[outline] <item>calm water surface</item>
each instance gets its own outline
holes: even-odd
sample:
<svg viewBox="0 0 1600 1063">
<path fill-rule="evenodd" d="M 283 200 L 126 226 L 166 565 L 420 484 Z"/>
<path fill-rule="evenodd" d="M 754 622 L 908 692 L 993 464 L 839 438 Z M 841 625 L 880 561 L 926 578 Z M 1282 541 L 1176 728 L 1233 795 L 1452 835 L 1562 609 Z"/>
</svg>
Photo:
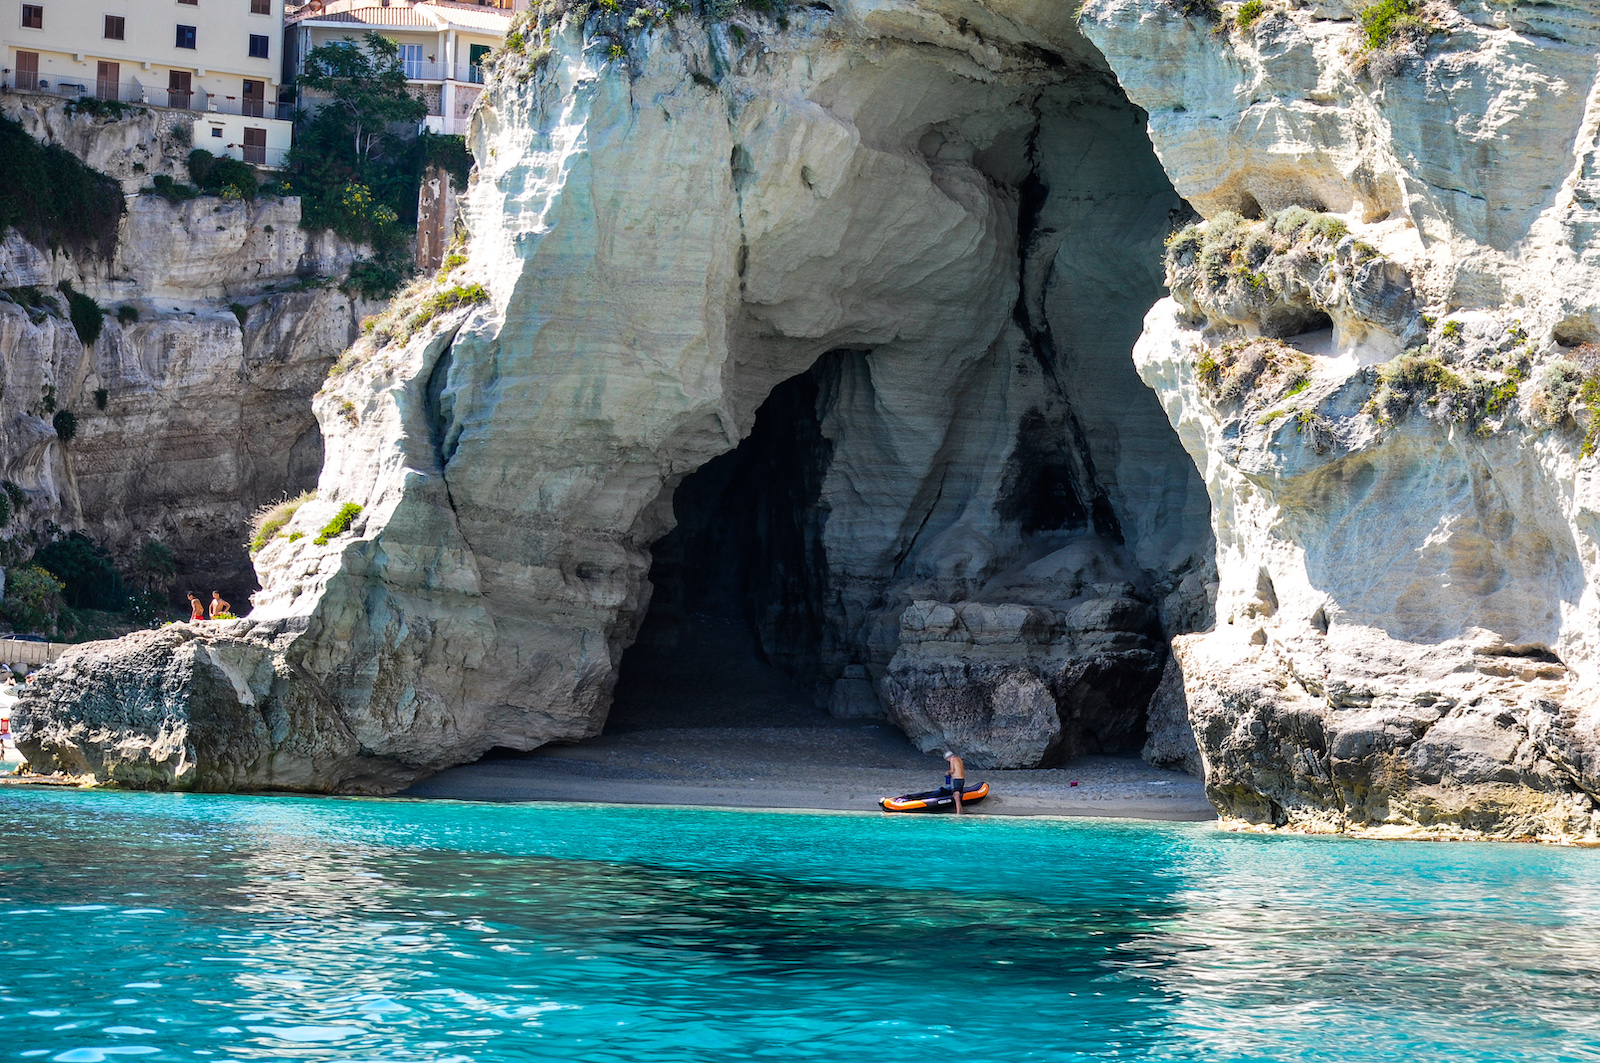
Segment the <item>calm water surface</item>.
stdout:
<svg viewBox="0 0 1600 1063">
<path fill-rule="evenodd" d="M 0 794 L 0 1058 L 86 1063 L 179 1060 L 826 1060 L 832 1063 L 1123 1060 L 1600 1060 L 1600 853 L 1527 846 L 1412 844 L 1228 835 L 1207 824 L 924 818 L 597 807 L 11 791 Z"/>
</svg>

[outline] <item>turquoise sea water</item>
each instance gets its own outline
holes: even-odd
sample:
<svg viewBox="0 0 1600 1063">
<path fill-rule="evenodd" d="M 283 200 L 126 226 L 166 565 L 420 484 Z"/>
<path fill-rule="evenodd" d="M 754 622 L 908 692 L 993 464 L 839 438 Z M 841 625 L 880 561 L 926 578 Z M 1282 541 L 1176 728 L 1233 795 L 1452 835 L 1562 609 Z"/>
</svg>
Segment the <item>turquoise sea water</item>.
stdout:
<svg viewBox="0 0 1600 1063">
<path fill-rule="evenodd" d="M 927 818 L 600 807 L 12 791 L 0 793 L 0 1057 L 90 1063 L 112 1060 L 822 1060 L 861 1063 L 1039 1060 L 1600 1060 L 1600 853 L 1530 846 L 1391 843 L 1230 835 L 1208 824 Z"/>
</svg>

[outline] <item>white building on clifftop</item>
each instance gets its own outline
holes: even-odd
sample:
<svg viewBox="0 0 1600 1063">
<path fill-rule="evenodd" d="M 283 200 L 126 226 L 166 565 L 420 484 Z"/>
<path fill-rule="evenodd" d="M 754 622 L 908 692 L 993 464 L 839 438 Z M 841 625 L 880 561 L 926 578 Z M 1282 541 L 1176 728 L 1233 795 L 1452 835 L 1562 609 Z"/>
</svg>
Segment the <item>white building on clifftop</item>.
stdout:
<svg viewBox="0 0 1600 1063">
<path fill-rule="evenodd" d="M 0 43 L 3 47 L 4 90 L 90 97 L 196 112 L 192 129 L 194 146 L 259 165 L 280 166 L 292 140 L 292 124 L 277 102 L 282 69 L 283 0 L 165 0 L 160 4 L 128 0 L 0 0 Z"/>
<path fill-rule="evenodd" d="M 402 0 L 380 4 L 370 0 L 315 0 L 290 10 L 284 37 L 291 70 L 296 77 L 303 69 L 305 57 L 314 48 L 343 39 L 359 40 L 371 31 L 398 43 L 411 90 L 429 106 L 423 127 L 432 133 L 465 134 L 471 108 L 483 88 L 482 59 L 503 43 L 513 12 L 527 7 L 527 0 L 497 0 L 493 3 L 460 3 L 447 0 Z M 304 102 L 314 107 L 314 98 Z"/>
</svg>

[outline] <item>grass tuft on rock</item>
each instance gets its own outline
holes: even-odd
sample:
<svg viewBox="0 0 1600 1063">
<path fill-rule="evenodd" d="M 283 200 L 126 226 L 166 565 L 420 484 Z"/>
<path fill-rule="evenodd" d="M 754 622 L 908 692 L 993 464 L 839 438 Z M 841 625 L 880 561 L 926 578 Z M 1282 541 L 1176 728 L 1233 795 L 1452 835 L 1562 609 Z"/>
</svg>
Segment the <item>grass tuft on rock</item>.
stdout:
<svg viewBox="0 0 1600 1063">
<path fill-rule="evenodd" d="M 1195 364 L 1197 377 L 1207 398 L 1218 405 L 1240 404 L 1258 408 L 1302 391 L 1309 385 L 1310 357 L 1276 339 L 1259 338 L 1229 342 L 1202 350 Z"/>
<path fill-rule="evenodd" d="M 1236 326 L 1249 321 L 1267 336 L 1285 336 L 1327 325 L 1325 300 L 1338 298 L 1334 261 L 1345 254 L 1358 266 L 1370 260 L 1355 252 L 1346 223 L 1338 217 L 1292 205 L 1261 220 L 1249 220 L 1230 210 L 1175 232 L 1166 242 L 1166 283 L 1176 299 L 1190 311 Z"/>
<path fill-rule="evenodd" d="M 286 526 L 302 506 L 315 498 L 316 491 L 312 490 L 261 508 L 257 511 L 252 520 L 252 537 L 248 547 L 252 553 L 259 551 Z"/>
<path fill-rule="evenodd" d="M 333 539 L 346 533 L 363 509 L 361 505 L 353 503 L 345 503 L 338 512 L 324 527 L 313 541 L 315 545 L 325 545 Z"/>
</svg>

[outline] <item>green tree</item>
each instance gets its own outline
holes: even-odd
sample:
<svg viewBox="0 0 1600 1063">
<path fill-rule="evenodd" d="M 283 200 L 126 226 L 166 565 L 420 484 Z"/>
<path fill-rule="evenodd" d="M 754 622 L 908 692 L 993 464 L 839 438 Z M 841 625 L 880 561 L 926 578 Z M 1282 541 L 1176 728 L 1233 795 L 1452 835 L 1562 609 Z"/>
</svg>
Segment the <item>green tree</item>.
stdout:
<svg viewBox="0 0 1600 1063">
<path fill-rule="evenodd" d="M 127 601 L 121 577 L 108 552 L 82 532 L 75 531 L 45 546 L 36 553 L 34 562 L 61 581 L 66 602 L 75 609 L 92 608 L 115 611 L 126 607 Z"/>
<path fill-rule="evenodd" d="M 135 568 L 145 591 L 166 592 L 177 575 L 177 561 L 175 553 L 171 547 L 157 539 L 150 539 L 143 544 L 135 562 Z"/>
<path fill-rule="evenodd" d="M 63 607 L 63 584 L 49 572 L 36 565 L 12 569 L 8 574 L 5 597 L 0 609 L 17 631 L 55 634 L 58 618 Z"/>
<path fill-rule="evenodd" d="M 347 39 L 319 46 L 308 53 L 299 85 L 329 97 L 318 108 L 313 124 L 323 126 L 322 133 L 340 132 L 349 146 L 348 160 L 358 178 L 366 177 L 373 164 L 396 148 L 397 138 L 389 126 L 401 122 L 418 123 L 427 115 L 426 104 L 409 92 L 398 44 L 372 31 L 360 43 Z"/>
</svg>

